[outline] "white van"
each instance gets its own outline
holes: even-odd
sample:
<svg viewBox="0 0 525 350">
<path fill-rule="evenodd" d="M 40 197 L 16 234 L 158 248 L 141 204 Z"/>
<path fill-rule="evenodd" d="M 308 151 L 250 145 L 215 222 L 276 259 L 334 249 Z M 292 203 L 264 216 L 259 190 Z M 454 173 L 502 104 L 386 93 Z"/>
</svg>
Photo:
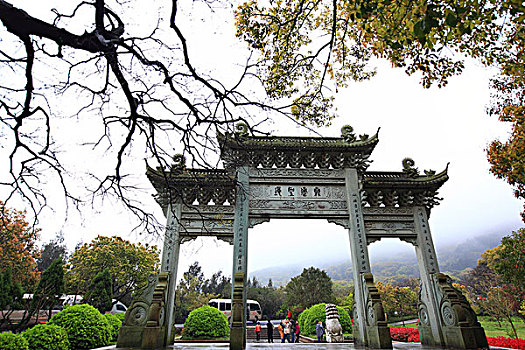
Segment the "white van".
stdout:
<svg viewBox="0 0 525 350">
<path fill-rule="evenodd" d="M 115 301 L 117 300 L 113 299 L 113 302 L 112 309 L 108 312 L 114 315 L 118 313 L 124 313 L 127 311 L 127 307 L 122 303 L 119 301 Z"/>
<path fill-rule="evenodd" d="M 211 299 L 208 305 L 218 309 L 226 315 L 229 321 L 231 317 L 231 299 Z M 249 311 L 248 321 L 252 321 L 256 322 L 262 319 L 262 311 L 260 305 L 257 301 L 248 299 L 247 302 L 247 307 Z"/>
</svg>

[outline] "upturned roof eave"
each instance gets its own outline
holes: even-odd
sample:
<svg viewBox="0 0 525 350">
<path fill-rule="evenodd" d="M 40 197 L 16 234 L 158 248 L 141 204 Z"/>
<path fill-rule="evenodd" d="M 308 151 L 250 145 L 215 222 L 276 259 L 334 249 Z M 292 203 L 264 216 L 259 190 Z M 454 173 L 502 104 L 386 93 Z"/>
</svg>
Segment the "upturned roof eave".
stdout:
<svg viewBox="0 0 525 350">
<path fill-rule="evenodd" d="M 363 185 L 368 188 L 373 187 L 387 187 L 391 188 L 410 187 L 425 187 L 432 186 L 432 188 L 436 189 L 440 187 L 449 179 L 448 175 L 448 167 L 438 174 L 428 175 L 419 175 L 416 177 L 410 177 L 405 174 L 407 173 L 399 172 L 375 172 L 373 171 L 364 173 L 364 178 Z"/>
</svg>

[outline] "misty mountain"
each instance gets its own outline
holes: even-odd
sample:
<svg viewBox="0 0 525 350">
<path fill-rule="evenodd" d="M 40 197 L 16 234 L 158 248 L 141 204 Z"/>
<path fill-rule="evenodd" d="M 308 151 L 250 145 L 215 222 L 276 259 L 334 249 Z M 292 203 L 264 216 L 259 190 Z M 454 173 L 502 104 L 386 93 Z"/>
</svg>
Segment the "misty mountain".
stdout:
<svg viewBox="0 0 525 350">
<path fill-rule="evenodd" d="M 481 236 L 470 238 L 458 244 L 443 246 L 437 248 L 440 270 L 454 274 L 462 270 L 475 267 L 480 256 L 483 252 L 498 245 L 503 234 L 487 234 Z M 314 262 L 290 264 L 258 270 L 251 273 L 251 277 L 255 276 L 262 284 L 266 285 L 271 277 L 274 286 L 285 285 L 291 278 L 300 274 L 305 267 L 315 266 L 324 270 L 333 280 L 352 281 L 352 275 L 350 259 L 337 261 Z M 395 259 L 391 254 L 384 253 L 379 256 L 375 256 L 371 266 L 376 281 L 382 280 L 387 281 L 398 280 L 404 278 L 419 278 L 419 272 L 414 251 L 395 255 Z"/>
</svg>

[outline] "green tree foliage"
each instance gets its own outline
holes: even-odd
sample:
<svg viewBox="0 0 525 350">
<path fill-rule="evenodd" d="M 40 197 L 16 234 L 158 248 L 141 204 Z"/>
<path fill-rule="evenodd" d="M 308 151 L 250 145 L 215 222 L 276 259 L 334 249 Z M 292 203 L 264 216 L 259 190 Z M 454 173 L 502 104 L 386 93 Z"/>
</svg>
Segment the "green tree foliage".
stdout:
<svg viewBox="0 0 525 350">
<path fill-rule="evenodd" d="M 108 345 L 110 341 L 110 327 L 106 318 L 96 309 L 90 305 L 84 304 L 68 307 L 53 316 L 48 323 L 62 327 L 67 332 L 69 342 L 72 349 L 91 349 Z"/>
<path fill-rule="evenodd" d="M 3 272 L 0 271 L 0 310 L 3 310 L 2 315 L 0 319 L 0 327 L 8 323 L 11 315 L 17 309 L 21 309 L 23 306 L 23 290 L 19 282 L 13 280 L 10 268 L 8 268 Z"/>
<path fill-rule="evenodd" d="M 31 309 L 37 312 L 42 309 L 45 309 L 49 310 L 49 317 L 51 317 L 51 313 L 54 306 L 58 304 L 58 300 L 64 291 L 64 271 L 62 259 L 59 257 L 53 261 L 49 267 L 42 273 L 41 278 L 36 288 L 33 299 Z"/>
<path fill-rule="evenodd" d="M 122 326 L 123 318 L 119 317 L 119 316 L 108 313 L 107 312 L 104 316 L 108 322 L 110 329 L 110 338 L 112 342 L 116 342 L 118 335 L 120 327 Z M 123 316 L 126 314 L 122 313 L 118 314 Z"/>
<path fill-rule="evenodd" d="M 496 51 L 498 64 L 500 68 L 500 73 L 492 82 L 492 87 L 495 92 L 492 97 L 492 105 L 489 109 L 489 113 L 498 117 L 500 121 L 510 124 L 512 129 L 509 139 L 505 141 L 495 140 L 487 150 L 488 158 L 491 165 L 490 171 L 497 177 L 505 180 L 514 187 L 514 193 L 517 198 L 525 199 L 525 67 L 525 27 L 523 21 L 525 14 L 525 9 L 521 1 L 513 0 L 505 0 L 501 2 L 508 10 L 504 20 L 505 25 L 501 30 L 502 46 L 500 50 Z M 525 221 L 525 212 L 522 212 L 522 217 Z"/>
<path fill-rule="evenodd" d="M 332 281 L 325 271 L 319 269 L 314 267 L 305 268 L 300 275 L 292 278 L 285 288 L 286 294 L 286 303 L 289 307 L 296 306 L 306 308 L 319 303 L 326 302 L 334 302 L 335 299 L 332 288 Z"/>
<path fill-rule="evenodd" d="M 91 305 L 98 309 L 102 313 L 111 310 L 112 304 L 112 278 L 109 269 L 105 268 L 104 270 L 98 273 L 93 280 L 91 285 L 84 297 L 86 302 Z"/>
<path fill-rule="evenodd" d="M 495 269 L 502 277 L 504 282 L 512 285 L 525 293 L 525 229 L 522 228 L 508 236 L 502 238 L 501 249 L 499 249 L 499 258 L 495 265 Z"/>
<path fill-rule="evenodd" d="M 41 272 L 47 269 L 55 259 L 60 258 L 65 262 L 68 254 L 66 245 L 64 243 L 64 235 L 60 232 L 56 237 L 47 243 L 43 245 L 40 252 L 40 256 L 36 259 L 37 263 L 37 269 Z"/>
<path fill-rule="evenodd" d="M 522 281 L 518 278 L 516 280 L 512 274 L 518 275 L 521 273 L 519 269 L 520 251 L 520 233 L 515 232 L 510 236 L 504 237 L 501 244 L 481 254 L 481 259 L 478 260 L 478 264 L 461 282 L 465 287 L 468 292 L 468 297 L 475 308 L 479 307 L 480 311 L 488 314 L 497 320 L 498 324 L 503 321 L 508 323 L 509 327 L 509 334 L 515 336 L 515 330 L 511 317 L 517 315 L 523 318 L 524 315 L 519 315 L 519 305 L 524 299 L 524 293 L 521 285 Z M 517 285 L 513 285 L 512 281 L 516 281 Z M 503 242 L 507 242 L 506 246 Z"/>
<path fill-rule="evenodd" d="M 10 269 L 12 273 L 13 282 L 20 282 L 25 291 L 32 292 L 39 278 L 39 274 L 36 268 L 36 259 L 38 256 L 38 250 L 36 246 L 36 242 L 38 238 L 38 230 L 31 228 L 25 217 L 25 212 L 13 210 L 7 207 L 0 200 L 0 273 Z"/>
<path fill-rule="evenodd" d="M 263 318 L 268 318 L 273 319 L 277 318 L 282 305 L 284 304 L 285 298 L 284 288 L 277 288 L 279 289 L 268 287 L 269 286 L 263 287 L 262 286 L 256 287 L 247 287 L 247 298 L 250 299 L 255 300 L 259 302 L 263 313 Z"/>
<path fill-rule="evenodd" d="M 67 333 L 63 328 L 52 324 L 39 324 L 29 329 L 22 334 L 27 341 L 30 349 L 47 350 L 68 350 L 70 346 Z"/>
<path fill-rule="evenodd" d="M 315 327 L 318 321 L 322 321 L 325 325 L 326 318 L 325 303 L 321 303 L 312 306 L 306 309 L 299 315 L 298 320 L 301 331 L 302 334 L 309 335 L 315 335 Z M 339 315 L 339 320 L 341 325 L 343 329 L 343 333 L 351 333 L 352 329 L 351 318 L 346 310 L 339 306 L 337 306 L 338 311 Z"/>
<path fill-rule="evenodd" d="M 352 292 L 346 295 L 336 299 L 336 303 L 345 310 L 346 310 L 348 314 L 352 314 L 353 302 L 354 302 L 353 297 L 353 290 Z"/>
<path fill-rule="evenodd" d="M 29 350 L 28 343 L 26 339 L 20 334 L 14 334 L 11 332 L 0 333 L 0 349 L 5 350 Z"/>
<path fill-rule="evenodd" d="M 159 253 L 156 246 L 152 246 L 132 243 L 119 237 L 108 237 L 98 236 L 89 244 L 84 244 L 75 250 L 67 264 L 66 279 L 66 286 L 69 294 L 86 294 L 95 276 L 104 269 L 108 269 L 113 279 L 112 284 L 112 293 L 114 298 L 120 301 L 130 297 L 133 291 L 147 284 L 147 277 L 158 269 L 159 259 Z"/>
<path fill-rule="evenodd" d="M 22 307 L 21 306 L 23 294 L 23 290 L 19 282 L 13 280 L 11 271 L 8 267 L 4 272 L 0 272 L 0 309 L 5 310 Z"/>
<path fill-rule="evenodd" d="M 229 333 L 229 328 L 228 321 L 225 315 L 217 309 L 206 305 L 204 305 L 190 312 L 188 318 L 184 324 L 183 337 L 196 339 L 209 339 L 227 337 Z"/>
<path fill-rule="evenodd" d="M 500 29 L 496 21 L 506 10 L 500 1 L 491 1 L 489 6 L 486 2 L 466 0 L 413 1 L 404 0 L 394 1 L 386 0 L 343 2 L 327 1 L 276 0 L 264 5 L 262 1 L 250 0 L 241 5 L 236 12 L 237 26 L 237 36 L 242 37 L 261 57 L 261 74 L 268 94 L 275 98 L 286 97 L 293 98 L 292 110 L 298 119 L 301 117 L 313 123 L 323 124 L 327 121 L 326 116 L 331 107 L 331 96 L 327 95 L 328 87 L 344 87 L 349 80 L 359 81 L 370 78 L 375 72 L 368 66 L 372 57 L 385 58 L 394 66 L 404 68 L 407 74 L 421 73 L 424 88 L 434 83 L 443 86 L 449 77 L 462 71 L 463 61 L 446 53 L 446 50 L 457 50 L 473 57 L 479 58 L 485 63 L 492 63 L 495 58 L 486 48 L 497 45 Z M 304 85 L 304 89 L 297 88 L 299 80 Z"/>
<path fill-rule="evenodd" d="M 175 296 L 175 316 L 176 322 L 185 322 L 186 319 L 191 311 L 204 305 L 207 305 L 210 299 L 216 298 L 220 296 L 220 294 L 214 294 L 206 292 L 205 290 L 211 290 L 209 281 L 205 279 L 204 275 L 198 261 L 189 266 L 188 271 L 183 274 L 183 277 L 177 285 Z M 217 285 L 217 288 L 224 288 Z"/>
<path fill-rule="evenodd" d="M 385 312 L 389 318 L 396 317 L 403 317 L 417 314 L 418 298 L 418 290 L 415 290 L 410 287 L 401 287 L 379 281 L 376 285 L 381 295 L 381 298 Z"/>
<path fill-rule="evenodd" d="M 518 338 L 517 333 L 512 318 L 519 310 L 519 304 L 516 297 L 501 287 L 492 287 L 488 292 L 486 297 L 480 300 L 480 303 L 483 309 L 487 311 L 489 314 L 498 319 L 504 319 L 510 327 L 510 332 L 507 332 L 514 338 Z"/>
<path fill-rule="evenodd" d="M 229 298 L 231 293 L 231 279 L 222 275 L 222 271 L 217 271 L 219 272 L 214 273 L 210 279 L 205 279 L 203 282 L 202 290 L 204 293 L 217 295 L 222 298 Z"/>
</svg>

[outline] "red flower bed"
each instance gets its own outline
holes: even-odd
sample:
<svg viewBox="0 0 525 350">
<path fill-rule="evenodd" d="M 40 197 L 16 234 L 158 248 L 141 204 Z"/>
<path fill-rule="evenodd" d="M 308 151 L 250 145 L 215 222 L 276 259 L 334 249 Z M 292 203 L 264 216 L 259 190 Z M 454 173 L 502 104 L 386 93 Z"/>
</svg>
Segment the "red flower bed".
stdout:
<svg viewBox="0 0 525 350">
<path fill-rule="evenodd" d="M 392 340 L 396 341 L 407 342 L 420 342 L 420 340 L 419 333 L 417 328 L 395 327 L 390 327 L 390 331 Z"/>
<path fill-rule="evenodd" d="M 492 346 L 493 346 L 516 349 L 525 349 L 525 339 L 516 339 L 504 337 L 487 337 L 488 344 Z"/>
</svg>

